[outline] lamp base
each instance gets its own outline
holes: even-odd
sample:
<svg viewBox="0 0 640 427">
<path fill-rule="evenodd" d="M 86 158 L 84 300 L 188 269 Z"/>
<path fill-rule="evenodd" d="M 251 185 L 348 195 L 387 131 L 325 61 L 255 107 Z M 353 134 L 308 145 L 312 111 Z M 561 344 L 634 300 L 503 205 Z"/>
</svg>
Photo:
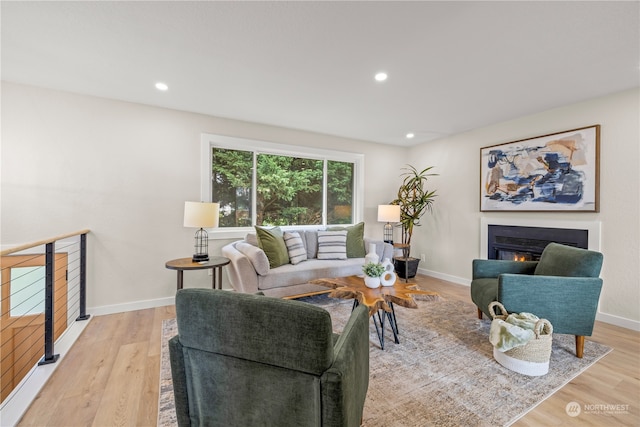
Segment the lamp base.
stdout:
<svg viewBox="0 0 640 427">
<path fill-rule="evenodd" d="M 383 230 L 383 241 L 389 243 L 393 244 L 393 229 L 392 225 L 388 222 L 384 225 Z"/>
<path fill-rule="evenodd" d="M 209 261 L 209 257 L 208 254 L 194 254 L 192 258 L 192 262 L 197 263 Z"/>
</svg>

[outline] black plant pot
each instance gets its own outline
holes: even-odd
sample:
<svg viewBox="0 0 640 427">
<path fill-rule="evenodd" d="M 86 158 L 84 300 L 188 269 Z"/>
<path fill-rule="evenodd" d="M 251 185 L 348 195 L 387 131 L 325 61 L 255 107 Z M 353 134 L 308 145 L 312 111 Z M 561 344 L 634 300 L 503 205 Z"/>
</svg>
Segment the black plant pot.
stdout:
<svg viewBox="0 0 640 427">
<path fill-rule="evenodd" d="M 397 276 L 403 279 L 407 278 L 411 278 L 415 277 L 417 272 L 418 266 L 420 259 L 411 257 L 409 257 L 406 259 L 402 257 L 394 257 L 394 266 Z M 408 263 L 408 265 L 405 264 Z"/>
</svg>

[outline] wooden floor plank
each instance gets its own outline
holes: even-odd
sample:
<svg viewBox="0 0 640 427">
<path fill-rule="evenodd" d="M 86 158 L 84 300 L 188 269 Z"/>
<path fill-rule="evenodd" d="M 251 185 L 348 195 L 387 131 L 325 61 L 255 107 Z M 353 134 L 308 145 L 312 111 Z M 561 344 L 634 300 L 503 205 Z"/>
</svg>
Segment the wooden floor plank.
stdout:
<svg viewBox="0 0 640 427">
<path fill-rule="evenodd" d="M 119 426 L 152 426 L 156 423 L 159 379 L 161 320 L 175 317 L 175 306 L 167 306 L 152 309 L 95 317 L 85 330 L 21 420 L 20 426 Z M 586 339 L 614 347 L 613 351 L 516 422 L 513 426 L 600 426 L 607 425 L 640 426 L 640 360 L 640 333 L 597 321 L 593 336 Z M 460 300 L 471 303 L 468 287 L 425 276 L 415 278 L 420 288 L 437 292 L 445 299 Z M 628 405 L 628 412 L 621 414 L 583 413 L 576 417 L 568 416 L 565 409 L 570 402 L 577 402 L 583 405 L 609 404 Z"/>
<path fill-rule="evenodd" d="M 154 315 L 150 339 L 149 340 L 149 356 L 159 356 L 161 349 L 160 350 L 161 343 L 162 321 L 171 318 L 175 318 L 175 306 L 167 306 L 163 307 L 160 307 L 152 311 Z"/>
<path fill-rule="evenodd" d="M 155 356 L 147 356 L 147 361 L 145 373 L 145 377 L 142 388 L 141 405 L 138 411 L 135 426 L 156 426 L 158 410 L 159 382 L 160 360 L 160 355 Z"/>
<path fill-rule="evenodd" d="M 128 343 L 121 346 L 117 355 L 97 412 L 93 422 L 93 426 L 132 426 L 132 420 L 137 420 L 138 411 L 143 397 L 143 393 L 146 369 L 148 346 L 148 336 L 146 342 Z"/>
</svg>

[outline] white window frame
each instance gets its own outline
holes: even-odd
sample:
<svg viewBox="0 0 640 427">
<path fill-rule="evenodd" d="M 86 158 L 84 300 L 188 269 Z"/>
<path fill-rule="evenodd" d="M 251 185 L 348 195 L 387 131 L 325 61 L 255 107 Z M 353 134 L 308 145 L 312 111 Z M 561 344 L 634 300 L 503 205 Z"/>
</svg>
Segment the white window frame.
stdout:
<svg viewBox="0 0 640 427">
<path fill-rule="evenodd" d="M 354 191 L 352 209 L 352 219 L 354 224 L 362 221 L 364 216 L 364 154 L 334 150 L 329 150 L 303 146 L 290 145 L 258 140 L 203 133 L 201 137 L 201 201 L 211 202 L 212 184 L 211 148 L 220 148 L 256 152 L 262 154 L 270 154 L 309 158 L 314 159 L 347 162 L 354 164 Z M 253 227 L 226 227 L 207 230 L 211 239 L 244 238 L 247 233 L 253 230 Z M 306 226 L 286 226 L 282 229 L 299 229 L 303 228 L 316 229 L 323 226 L 313 225 Z M 327 181 L 323 178 L 323 200 L 326 200 Z M 256 182 L 252 184 L 252 200 L 255 200 Z M 326 207 L 323 202 L 323 224 L 326 224 Z M 252 218 L 254 224 L 257 214 L 253 208 Z M 326 168 L 322 175 L 326 177 Z M 253 173 L 253 181 L 257 178 Z"/>
</svg>

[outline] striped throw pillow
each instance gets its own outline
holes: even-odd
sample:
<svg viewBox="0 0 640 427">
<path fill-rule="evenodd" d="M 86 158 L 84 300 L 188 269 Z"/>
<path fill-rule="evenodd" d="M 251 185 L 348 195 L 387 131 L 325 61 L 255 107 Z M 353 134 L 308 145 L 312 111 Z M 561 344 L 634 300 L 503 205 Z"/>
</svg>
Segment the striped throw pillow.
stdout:
<svg viewBox="0 0 640 427">
<path fill-rule="evenodd" d="M 317 259 L 338 259 L 343 260 L 347 259 L 346 246 L 347 230 L 343 231 L 318 231 L 318 248 Z"/>
<path fill-rule="evenodd" d="M 294 265 L 306 260 L 307 260 L 307 255 L 306 250 L 303 244 L 302 238 L 298 232 L 284 232 L 283 238 L 288 251 L 290 263 Z"/>
</svg>

